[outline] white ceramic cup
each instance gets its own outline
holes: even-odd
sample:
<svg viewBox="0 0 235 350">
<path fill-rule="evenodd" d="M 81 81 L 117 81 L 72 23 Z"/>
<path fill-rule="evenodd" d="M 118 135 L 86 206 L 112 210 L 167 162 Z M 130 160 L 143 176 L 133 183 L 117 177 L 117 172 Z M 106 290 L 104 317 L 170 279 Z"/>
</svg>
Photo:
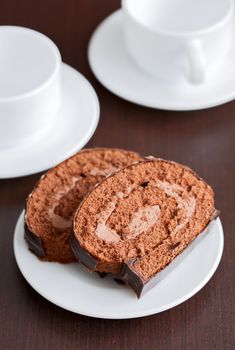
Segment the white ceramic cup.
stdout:
<svg viewBox="0 0 235 350">
<path fill-rule="evenodd" d="M 36 138 L 46 130 L 59 110 L 60 104 L 60 79 L 61 57 L 58 49 L 52 41 L 43 34 L 27 28 L 12 26 L 0 26 L 0 151 L 10 147 L 17 146 L 26 143 L 32 138 Z"/>
<path fill-rule="evenodd" d="M 154 76 L 164 80 L 177 82 L 184 81 L 194 84 L 202 83 L 207 79 L 216 74 L 231 46 L 234 16 L 233 11 L 233 0 L 122 0 L 122 7 L 124 15 L 124 31 L 126 46 L 129 53 L 136 63 L 146 72 Z"/>
</svg>

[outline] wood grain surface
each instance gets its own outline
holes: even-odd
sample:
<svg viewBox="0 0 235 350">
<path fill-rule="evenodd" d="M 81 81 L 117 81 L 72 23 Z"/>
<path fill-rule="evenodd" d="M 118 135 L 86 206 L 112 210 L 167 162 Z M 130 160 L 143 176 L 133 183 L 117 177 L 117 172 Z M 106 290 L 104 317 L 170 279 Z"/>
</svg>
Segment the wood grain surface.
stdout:
<svg viewBox="0 0 235 350">
<path fill-rule="evenodd" d="M 221 211 L 221 217 L 225 234 L 225 247 L 222 261 L 216 273 L 207 285 L 195 296 L 181 305 L 163 313 L 144 318 L 129 320 L 109 320 L 93 319 L 68 312 L 50 303 L 37 294 L 22 277 L 17 267 L 13 253 L 13 234 L 16 221 L 24 205 L 27 196 L 40 174 L 16 179 L 0 180 L 0 346 L 1 350 L 38 350 L 45 349 L 66 350 L 74 349 L 105 350 L 120 349 L 153 350 L 157 349 L 190 350 L 230 350 L 235 349 L 235 224 L 235 102 L 211 109 L 192 112 L 168 112 L 140 107 L 120 99 L 101 86 L 91 73 L 87 60 L 87 45 L 92 32 L 100 21 L 121 5 L 119 0 L 0 0 L 0 24 L 11 24 L 31 27 L 44 33 L 53 39 L 60 49 L 64 61 L 77 69 L 89 79 L 97 91 L 101 107 L 101 116 L 98 128 L 88 146 L 111 146 L 129 148 L 146 155 L 151 154 L 184 163 L 192 167 L 215 188 L 217 206 Z"/>
</svg>

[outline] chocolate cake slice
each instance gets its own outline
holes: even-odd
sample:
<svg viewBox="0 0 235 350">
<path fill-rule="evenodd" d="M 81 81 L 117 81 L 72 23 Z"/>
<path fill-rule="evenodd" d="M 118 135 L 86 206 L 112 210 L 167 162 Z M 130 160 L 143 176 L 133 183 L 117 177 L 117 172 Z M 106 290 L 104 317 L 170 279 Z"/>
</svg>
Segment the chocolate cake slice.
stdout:
<svg viewBox="0 0 235 350">
<path fill-rule="evenodd" d="M 74 212 L 84 197 L 95 185 L 106 177 L 111 173 L 140 159 L 139 154 L 129 151 L 114 149 L 98 149 L 87 149 L 80 152 L 47 172 L 36 185 L 34 189 L 27 199 L 25 219 L 25 238 L 31 251 L 43 260 L 65 263 L 76 261 L 70 246 L 70 235 L 72 223 L 72 219 Z"/>
<path fill-rule="evenodd" d="M 112 273 L 134 289 L 138 297 L 154 286 L 158 279 L 159 274 L 203 232 L 208 228 L 210 223 L 215 218 L 214 197 L 213 190 L 189 168 L 173 162 L 160 159 L 150 158 L 131 165 L 111 175 L 90 192 L 81 204 L 74 216 L 71 244 L 78 261 L 91 271 L 96 271 L 104 273 Z"/>
</svg>

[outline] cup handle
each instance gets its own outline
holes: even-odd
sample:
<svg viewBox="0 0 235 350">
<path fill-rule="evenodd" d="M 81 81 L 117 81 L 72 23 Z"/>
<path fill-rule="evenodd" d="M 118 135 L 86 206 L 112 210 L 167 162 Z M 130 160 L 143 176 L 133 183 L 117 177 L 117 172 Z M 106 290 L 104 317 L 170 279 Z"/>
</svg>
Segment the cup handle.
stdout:
<svg viewBox="0 0 235 350">
<path fill-rule="evenodd" d="M 190 70 L 190 74 L 189 79 L 192 84 L 200 84 L 204 82 L 205 80 L 205 58 L 203 52 L 202 46 L 200 40 L 196 39 L 193 39 L 187 43 L 186 52 Z"/>
</svg>

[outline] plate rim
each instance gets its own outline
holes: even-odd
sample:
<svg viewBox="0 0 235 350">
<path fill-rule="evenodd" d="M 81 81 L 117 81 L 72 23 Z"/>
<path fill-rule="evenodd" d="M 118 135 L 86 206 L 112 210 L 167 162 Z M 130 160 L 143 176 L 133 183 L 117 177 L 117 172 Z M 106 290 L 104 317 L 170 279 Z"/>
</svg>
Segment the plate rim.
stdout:
<svg viewBox="0 0 235 350">
<path fill-rule="evenodd" d="M 55 160 L 52 159 L 50 162 L 47 162 L 47 165 L 37 166 L 31 167 L 31 170 L 22 170 L 0 173 L 0 179 L 5 179 L 14 178 L 31 175 L 44 171 L 52 167 L 70 157 L 78 151 L 84 147 L 91 138 L 96 130 L 99 122 L 100 116 L 100 105 L 98 97 L 95 90 L 91 84 L 86 77 L 77 70 L 71 66 L 63 62 L 62 63 L 60 68 L 71 72 L 84 84 L 85 84 L 90 94 L 94 108 L 92 119 L 92 123 L 90 124 L 84 137 L 79 139 L 77 143 L 66 152 L 64 152 L 62 156 Z M 49 126 L 47 131 L 38 139 L 32 145 L 38 144 L 48 138 L 55 124 L 51 123 Z M 7 152 L 6 154 L 10 156 L 12 155 L 13 160 L 15 156 L 14 153 L 14 149 L 17 149 L 17 147 L 10 149 L 2 152 Z M 27 149 L 31 147 L 31 143 L 29 142 Z M 22 150 L 23 153 L 25 151 L 25 147 Z M 58 113 L 60 113 L 60 109 Z M 1 163 L 1 157 L 0 160 Z"/>
<path fill-rule="evenodd" d="M 167 105 L 163 103 L 156 103 L 147 101 L 139 96 L 137 98 L 130 93 L 123 94 L 121 90 L 114 87 L 102 78 L 102 73 L 97 72 L 94 62 L 95 60 L 94 56 L 95 56 L 92 52 L 94 43 L 101 30 L 106 26 L 108 26 L 108 22 L 115 19 L 115 17 L 119 17 L 123 16 L 122 9 L 118 9 L 109 15 L 104 19 L 100 22 L 93 32 L 89 41 L 87 54 L 88 58 L 89 65 L 94 75 L 99 82 L 108 90 L 115 95 L 124 100 L 135 104 L 150 108 L 163 110 L 170 111 L 191 111 L 207 109 L 219 106 L 232 101 L 235 99 L 235 86 L 233 92 L 231 92 L 222 97 L 215 99 L 211 100 L 210 102 L 192 103 L 191 106 L 185 105 Z M 149 76 L 142 71 L 137 66 L 136 71 L 140 71 L 142 75 Z M 128 55 L 127 51 L 125 55 Z"/>
<path fill-rule="evenodd" d="M 15 259 L 18 267 L 22 275 L 30 286 L 40 295 L 47 300 L 52 303 L 68 311 L 78 314 L 95 318 L 106 319 L 131 319 L 148 316 L 160 313 L 168 310 L 181 304 L 185 301 L 189 299 L 203 288 L 207 284 L 214 274 L 217 269 L 222 257 L 224 245 L 224 236 L 222 224 L 220 218 L 215 219 L 218 226 L 218 230 L 220 239 L 220 243 L 218 253 L 214 262 L 209 272 L 203 280 L 191 291 L 175 301 L 161 307 L 152 308 L 145 311 L 136 312 L 131 314 L 129 313 L 124 313 L 112 316 L 108 313 L 104 313 L 100 314 L 90 312 L 86 312 L 75 309 L 62 303 L 55 302 L 52 297 L 49 296 L 41 290 L 39 291 L 37 287 L 32 283 L 22 267 L 20 260 L 17 253 L 17 239 L 19 239 L 20 226 L 24 225 L 23 224 L 24 215 L 25 209 L 20 214 L 17 220 L 14 233 L 13 240 L 13 247 Z M 33 254 L 29 250 L 28 253 Z"/>
</svg>

